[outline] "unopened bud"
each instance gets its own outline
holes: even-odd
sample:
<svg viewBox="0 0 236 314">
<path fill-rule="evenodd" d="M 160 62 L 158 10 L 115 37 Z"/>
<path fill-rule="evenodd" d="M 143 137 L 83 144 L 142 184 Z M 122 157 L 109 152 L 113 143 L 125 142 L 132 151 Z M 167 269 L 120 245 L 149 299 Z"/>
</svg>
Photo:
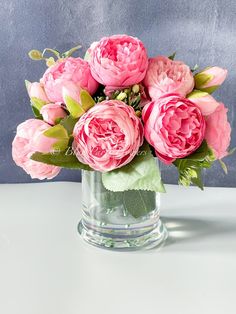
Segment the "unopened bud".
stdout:
<svg viewBox="0 0 236 314">
<path fill-rule="evenodd" d="M 125 99 L 126 97 L 127 99 L 127 94 L 125 92 L 121 92 L 116 98 L 117 100 L 121 100 L 121 101 Z"/>
<path fill-rule="evenodd" d="M 139 92 L 140 88 L 138 84 L 136 84 L 132 86 L 132 89 L 133 93 L 137 94 Z"/>
</svg>

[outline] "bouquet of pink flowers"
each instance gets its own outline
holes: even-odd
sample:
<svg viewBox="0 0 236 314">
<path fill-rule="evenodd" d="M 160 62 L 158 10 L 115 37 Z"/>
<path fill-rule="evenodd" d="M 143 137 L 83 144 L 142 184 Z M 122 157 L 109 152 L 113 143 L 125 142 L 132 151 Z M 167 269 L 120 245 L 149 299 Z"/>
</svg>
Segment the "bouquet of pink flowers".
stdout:
<svg viewBox="0 0 236 314">
<path fill-rule="evenodd" d="M 229 149 L 231 128 L 227 118 L 227 109 L 224 104 L 215 100 L 211 94 L 225 81 L 227 70 L 214 66 L 207 68 L 195 74 L 196 68 L 192 69 L 183 62 L 175 60 L 175 54 L 169 57 L 159 56 L 149 59 L 144 45 L 139 39 L 125 35 L 114 35 L 93 43 L 86 53 L 84 59 L 71 57 L 77 47 L 61 54 L 56 50 L 47 48 L 42 52 L 35 50 L 30 51 L 29 56 L 35 60 L 45 60 L 48 67 L 39 82 L 30 83 L 26 80 L 26 85 L 35 118 L 27 120 L 19 125 L 13 142 L 12 153 L 15 163 L 22 168 L 33 178 L 50 179 L 58 175 L 62 167 L 67 168 L 101 171 L 104 186 L 111 191 L 122 191 L 136 189 L 155 191 L 164 191 L 155 157 L 168 165 L 173 164 L 179 172 L 179 183 L 186 186 L 194 184 L 202 188 L 201 172 L 203 168 L 208 168 L 218 159 L 224 170 L 228 171 L 222 159 L 231 153 Z M 54 57 L 45 57 L 49 53 L 54 53 Z"/>
</svg>

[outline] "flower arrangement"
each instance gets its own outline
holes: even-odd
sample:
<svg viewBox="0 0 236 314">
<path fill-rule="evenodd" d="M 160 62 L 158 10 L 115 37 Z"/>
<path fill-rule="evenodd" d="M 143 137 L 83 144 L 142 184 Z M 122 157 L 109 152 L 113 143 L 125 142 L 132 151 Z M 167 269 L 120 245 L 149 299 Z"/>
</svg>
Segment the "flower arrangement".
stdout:
<svg viewBox="0 0 236 314">
<path fill-rule="evenodd" d="M 218 159 L 226 173 L 227 169 L 222 159 L 232 153 L 229 149 L 231 128 L 227 118 L 227 108 L 213 98 L 212 94 L 224 81 L 227 75 L 227 70 L 214 66 L 198 72 L 196 67 L 192 70 L 183 62 L 175 60 L 175 54 L 169 57 L 159 56 L 149 59 L 144 45 L 139 39 L 125 35 L 114 35 L 93 43 L 87 51 L 84 59 L 72 56 L 79 46 L 61 54 L 56 50 L 47 48 L 42 52 L 38 50 L 30 51 L 29 56 L 34 60 L 45 60 L 48 67 L 39 82 L 30 83 L 26 80 L 26 85 L 35 118 L 27 120 L 19 125 L 12 146 L 12 153 L 15 163 L 26 171 L 32 178 L 43 179 L 51 179 L 60 173 L 61 168 L 81 169 L 101 172 L 103 183 L 106 189 L 112 191 L 140 190 L 157 191 L 165 191 L 154 157 L 158 158 L 167 165 L 174 165 L 179 173 L 179 183 L 186 186 L 193 184 L 203 189 L 201 174 L 202 168 L 209 168 Z M 46 57 L 50 53 L 56 56 Z"/>
</svg>

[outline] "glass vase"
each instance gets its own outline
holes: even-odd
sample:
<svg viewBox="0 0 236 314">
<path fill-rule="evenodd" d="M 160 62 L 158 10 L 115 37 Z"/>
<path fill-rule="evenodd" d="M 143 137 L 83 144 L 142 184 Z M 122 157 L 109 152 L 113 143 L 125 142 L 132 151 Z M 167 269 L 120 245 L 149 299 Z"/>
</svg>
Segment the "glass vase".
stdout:
<svg viewBox="0 0 236 314">
<path fill-rule="evenodd" d="M 167 236 L 167 231 L 160 219 L 160 193 L 141 190 L 132 190 L 121 192 L 113 192 L 106 189 L 102 182 L 102 173 L 95 171 L 86 171 L 82 170 L 82 218 L 78 226 L 79 232 L 84 240 L 89 243 L 98 247 L 117 250 L 136 250 L 145 248 L 147 249 L 155 247 L 163 243 Z"/>
</svg>

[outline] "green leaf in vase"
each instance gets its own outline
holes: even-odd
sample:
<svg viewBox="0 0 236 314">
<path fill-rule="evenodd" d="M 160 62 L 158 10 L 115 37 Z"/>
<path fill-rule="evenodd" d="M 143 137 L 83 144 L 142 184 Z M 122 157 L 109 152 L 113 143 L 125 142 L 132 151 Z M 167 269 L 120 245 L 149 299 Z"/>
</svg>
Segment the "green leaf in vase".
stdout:
<svg viewBox="0 0 236 314">
<path fill-rule="evenodd" d="M 135 190 L 143 190 L 159 192 L 165 192 L 164 186 L 161 180 L 160 172 L 156 161 L 152 154 L 148 144 L 146 142 L 141 148 L 139 152 L 130 163 L 121 168 L 108 172 L 102 174 L 102 180 L 104 185 L 108 190 L 116 192 L 120 191 Z"/>
<path fill-rule="evenodd" d="M 123 192 L 123 201 L 125 208 L 134 218 L 138 218 L 146 215 L 152 211 L 156 208 L 156 193 L 151 191 L 135 190 L 130 190 L 132 191 L 127 191 Z"/>
</svg>

